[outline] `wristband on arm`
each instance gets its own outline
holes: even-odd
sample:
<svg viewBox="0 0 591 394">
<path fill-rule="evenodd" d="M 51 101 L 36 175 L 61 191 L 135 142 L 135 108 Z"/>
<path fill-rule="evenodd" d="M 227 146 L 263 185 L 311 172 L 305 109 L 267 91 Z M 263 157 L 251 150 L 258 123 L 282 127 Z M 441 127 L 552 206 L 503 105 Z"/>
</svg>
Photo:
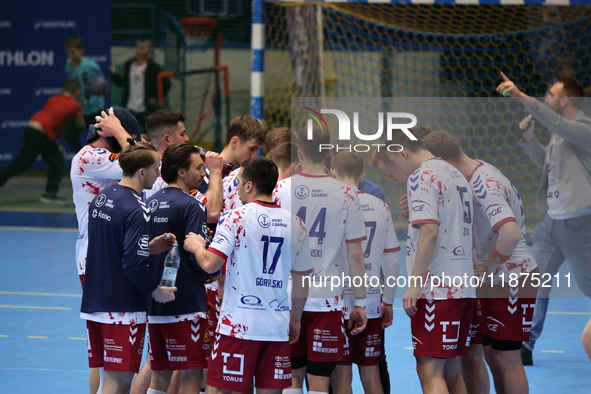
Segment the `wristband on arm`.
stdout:
<svg viewBox="0 0 591 394">
<path fill-rule="evenodd" d="M 366 298 L 356 298 L 355 297 L 354 306 L 359 307 L 366 307 Z"/>
<path fill-rule="evenodd" d="M 490 257 L 495 263 L 500 264 L 504 263 L 512 257 L 510 256 L 504 255 L 498 252 L 495 245 L 489 255 Z"/>
</svg>

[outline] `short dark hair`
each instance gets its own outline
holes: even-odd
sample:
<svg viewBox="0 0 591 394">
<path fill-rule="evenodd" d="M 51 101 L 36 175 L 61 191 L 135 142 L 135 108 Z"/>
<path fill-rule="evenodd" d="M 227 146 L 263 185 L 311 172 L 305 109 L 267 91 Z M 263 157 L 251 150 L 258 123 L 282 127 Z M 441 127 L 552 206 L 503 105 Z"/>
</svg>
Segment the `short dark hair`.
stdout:
<svg viewBox="0 0 591 394">
<path fill-rule="evenodd" d="M 324 163 L 327 152 L 320 150 L 320 144 L 330 144 L 331 141 L 329 132 L 323 128 L 319 128 L 318 126 L 314 126 L 312 130 L 312 139 L 309 140 L 307 136 L 308 131 L 305 127 L 297 132 L 297 143 L 300 149 L 305 155 L 307 160 L 315 164 Z"/>
<path fill-rule="evenodd" d="M 260 156 L 255 156 L 243 162 L 241 166 L 242 170 L 242 179 L 244 183 L 248 182 L 252 182 L 257 191 L 261 194 L 270 195 L 272 194 L 278 179 L 278 169 L 274 162 L 268 158 Z"/>
<path fill-rule="evenodd" d="M 62 86 L 62 90 L 69 93 L 73 94 L 80 90 L 81 86 L 80 81 L 77 77 L 71 77 L 67 78 Z"/>
<path fill-rule="evenodd" d="M 226 136 L 226 144 L 230 143 L 231 140 L 235 135 L 241 142 L 254 141 L 261 146 L 265 140 L 265 135 L 263 127 L 259 121 L 250 115 L 244 115 L 242 116 L 238 116 L 233 119 L 228 128 Z"/>
<path fill-rule="evenodd" d="M 399 129 L 393 130 L 392 135 L 392 139 L 388 142 L 391 144 L 396 144 L 401 145 L 404 149 L 414 153 L 420 150 L 425 150 L 425 148 L 421 141 L 426 135 L 432 132 L 431 130 L 425 127 L 419 126 L 415 126 L 415 127 L 408 129 L 412 134 L 418 138 L 418 140 L 411 140 L 403 131 Z"/>
<path fill-rule="evenodd" d="M 296 142 L 295 133 L 290 128 L 286 127 L 276 127 L 267 133 L 264 144 L 267 152 L 268 153 L 273 149 L 279 145 L 284 143 L 291 142 Z"/>
<path fill-rule="evenodd" d="M 84 47 L 83 41 L 80 37 L 76 35 L 72 35 L 66 39 L 64 45 L 66 49 L 73 47 L 77 49 L 83 49 Z"/>
<path fill-rule="evenodd" d="M 446 131 L 443 130 L 439 131 L 435 131 L 430 133 L 421 140 L 425 148 L 431 152 L 434 156 L 439 157 L 447 161 L 457 161 L 462 157 L 463 153 L 458 138 Z"/>
<path fill-rule="evenodd" d="M 584 92 L 583 88 L 580 82 L 574 78 L 561 78 L 558 82 L 562 83 L 565 94 L 569 99 L 570 104 L 577 108 L 580 108 L 583 100 Z"/>
<path fill-rule="evenodd" d="M 169 132 L 169 128 L 177 126 L 178 122 L 184 122 L 185 118 L 180 112 L 162 109 L 156 111 L 147 117 L 145 124 L 146 133 L 147 133 L 151 141 L 159 141 L 165 133 Z"/>
<path fill-rule="evenodd" d="M 162 158 L 161 173 L 163 180 L 170 184 L 176 182 L 178 178 L 178 170 L 182 168 L 186 170 L 190 168 L 192 154 L 196 154 L 200 156 L 200 152 L 198 148 L 190 144 L 175 144 L 168 147 L 164 153 Z"/>
<path fill-rule="evenodd" d="M 357 153 L 344 151 L 336 154 L 332 159 L 331 165 L 333 170 L 342 176 L 348 176 L 353 177 L 357 180 L 363 173 L 364 165 L 363 160 Z"/>
<path fill-rule="evenodd" d="M 156 163 L 157 159 L 153 152 L 157 152 L 155 147 L 150 144 L 143 142 L 135 142 L 135 140 L 131 139 L 131 144 L 124 148 L 119 157 L 120 166 L 125 176 L 134 176 L 136 172 L 140 169 L 149 167 Z"/>
<path fill-rule="evenodd" d="M 268 153 L 266 157 L 270 159 L 276 164 L 278 168 L 285 169 L 290 166 L 290 165 L 299 161 L 297 152 L 298 150 L 298 145 L 294 143 L 290 142 L 286 142 L 279 145 L 274 148 Z"/>
</svg>

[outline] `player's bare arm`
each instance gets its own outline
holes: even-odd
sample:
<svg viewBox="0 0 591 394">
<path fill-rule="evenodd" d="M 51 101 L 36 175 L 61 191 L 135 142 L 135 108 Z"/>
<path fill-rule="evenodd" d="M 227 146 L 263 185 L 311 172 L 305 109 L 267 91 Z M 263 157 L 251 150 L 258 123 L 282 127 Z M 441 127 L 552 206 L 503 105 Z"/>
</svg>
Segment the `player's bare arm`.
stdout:
<svg viewBox="0 0 591 394">
<path fill-rule="evenodd" d="M 416 254 L 413 269 L 411 275 L 415 277 L 419 277 L 423 278 L 428 269 L 434 255 L 439 233 L 439 225 L 432 223 L 423 223 L 418 225 L 420 233 L 418 238 Z M 409 317 L 414 315 L 418 310 L 416 305 L 421 291 L 420 284 L 415 281 L 409 281 L 409 287 L 403 298 L 403 307 Z"/>
<path fill-rule="evenodd" d="M 309 281 L 304 281 L 304 276 L 308 276 L 312 271 L 306 272 L 299 272 L 291 270 L 293 288 L 292 289 L 292 308 L 290 316 L 289 331 L 289 343 L 291 344 L 296 343 L 299 337 L 301 324 L 300 323 L 305 304 L 308 297 Z"/>
<path fill-rule="evenodd" d="M 205 239 L 200 235 L 190 232 L 186 237 L 183 246 L 185 250 L 194 254 L 197 261 L 203 270 L 210 274 L 218 271 L 222 266 L 226 259 L 218 255 L 208 251 L 205 247 L 206 243 Z"/>
<path fill-rule="evenodd" d="M 381 319 L 382 323 L 382 329 L 386 328 L 393 324 L 393 309 L 392 305 L 395 295 L 396 289 L 394 280 L 394 286 L 385 285 L 381 305 L 382 315 Z M 382 267 L 382 283 L 388 284 L 387 278 L 396 278 L 399 274 L 399 261 L 397 252 L 383 253 L 384 261 Z"/>
<path fill-rule="evenodd" d="M 363 251 L 361 242 L 346 243 L 348 261 L 351 277 L 352 278 L 358 276 L 362 278 L 366 273 L 364 262 Z M 365 328 L 367 321 L 366 310 L 365 306 L 358 306 L 356 305 L 351 313 L 348 328 L 353 336 L 361 332 Z M 365 300 L 366 296 L 366 290 L 364 282 L 362 280 L 362 285 L 358 287 L 354 287 L 354 295 L 356 299 Z"/>
<path fill-rule="evenodd" d="M 160 303 L 166 303 L 172 301 L 174 301 L 175 297 L 174 291 L 175 292 L 177 291 L 177 287 L 168 287 L 158 286 L 151 294 L 155 301 L 159 302 Z"/>
<path fill-rule="evenodd" d="M 175 234 L 170 233 L 164 233 L 152 239 L 149 243 L 149 252 L 152 254 L 158 254 L 171 249 L 173 243 L 177 242 Z"/>
<path fill-rule="evenodd" d="M 498 259 L 500 258 L 506 260 L 512 255 L 520 240 L 521 236 L 520 230 L 516 221 L 510 221 L 503 224 L 496 229 L 498 235 L 493 251 L 489 255 L 486 262 L 486 272 L 494 272 L 499 266 L 499 262 L 505 262 Z"/>
<path fill-rule="evenodd" d="M 207 211 L 207 223 L 217 223 L 219 219 L 223 201 L 222 182 L 223 159 L 221 155 L 214 152 L 208 151 L 205 156 L 204 164 L 210 172 L 209 180 L 210 182 L 207 190 L 205 194 L 207 201 L 206 205 Z"/>
</svg>

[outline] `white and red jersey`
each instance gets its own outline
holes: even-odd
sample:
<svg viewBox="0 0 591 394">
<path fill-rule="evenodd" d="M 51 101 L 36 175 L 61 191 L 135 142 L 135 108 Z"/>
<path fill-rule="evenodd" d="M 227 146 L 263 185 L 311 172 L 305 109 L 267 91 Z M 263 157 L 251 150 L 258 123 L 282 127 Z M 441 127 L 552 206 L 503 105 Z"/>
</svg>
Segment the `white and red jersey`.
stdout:
<svg viewBox="0 0 591 394">
<path fill-rule="evenodd" d="M 275 202 L 279 203 L 286 209 L 291 210 L 291 198 L 292 194 L 291 183 L 291 176 L 278 182 L 277 183 L 274 189 L 272 196 Z M 278 200 L 281 199 L 281 202 Z"/>
<path fill-rule="evenodd" d="M 381 287 L 384 283 L 381 279 L 381 270 L 384 254 L 398 252 L 400 247 L 395 231 L 390 210 L 386 203 L 372 195 L 357 191 L 360 203 L 360 207 L 364 218 L 367 238 L 362 244 L 364 254 L 366 274 L 368 278 L 376 277 L 377 279 L 367 279 L 367 302 L 366 311 L 368 320 L 381 317 Z M 354 306 L 354 295 L 353 288 L 349 286 L 345 288 L 344 313 L 347 320 Z M 342 263 L 346 276 L 349 276 L 349 268 L 345 250 Z"/>
<path fill-rule="evenodd" d="M 222 211 L 230 210 L 235 209 L 243 205 L 241 201 L 239 196 L 237 187 L 238 183 L 237 175 L 240 169 L 241 168 L 237 168 L 225 177 L 224 177 L 222 182 L 223 194 L 223 207 Z"/>
<path fill-rule="evenodd" d="M 118 155 L 111 152 L 106 149 L 93 147 L 90 145 L 86 145 L 73 157 L 71 165 L 71 170 L 70 174 L 73 193 L 73 198 L 78 224 L 79 234 L 76 246 L 76 262 L 79 275 L 85 275 L 86 258 L 88 243 L 88 222 L 89 206 L 92 201 L 104 188 L 114 184 L 122 178 L 123 174 L 118 161 Z"/>
<path fill-rule="evenodd" d="M 279 204 L 289 209 L 285 201 L 291 200 L 291 212 L 303 220 L 306 226 L 310 240 L 310 252 L 313 270 L 312 281 L 309 291 L 308 299 L 304 311 L 323 312 L 342 310 L 343 287 L 341 282 L 338 286 L 331 286 L 331 278 L 335 276 L 342 279 L 343 271 L 343 243 L 361 242 L 366 239 L 366 231 L 363 216 L 360 210 L 358 196 L 352 188 L 327 175 L 296 174 L 291 177 L 291 188 L 283 187 L 276 193 L 275 197 Z"/>
<path fill-rule="evenodd" d="M 311 271 L 308 238 L 303 222 L 278 205 L 256 201 L 233 210 L 224 212 L 220 218 L 214 238 L 208 250 L 227 259 L 224 292 L 219 319 L 216 332 L 226 335 L 243 339 L 262 341 L 288 341 L 291 293 L 287 290 L 290 271 L 304 274 Z"/>
<path fill-rule="evenodd" d="M 146 189 L 142 191 L 142 197 L 143 201 L 147 201 L 151 197 L 157 192 L 167 187 L 168 187 L 168 183 L 160 176 L 159 176 L 154 183 L 151 189 Z M 206 198 L 200 191 L 194 189 L 194 190 L 189 191 L 189 194 L 193 196 L 200 202 L 204 205 L 208 202 Z M 161 164 L 159 168 L 161 170 Z"/>
<path fill-rule="evenodd" d="M 433 223 L 439 226 L 438 238 L 434 254 L 424 277 L 420 298 L 434 299 L 475 298 L 475 288 L 470 285 L 469 280 L 474 274 L 472 262 L 472 242 L 473 196 L 470 186 L 464 176 L 451 165 L 439 158 L 433 158 L 425 161 L 408 179 L 407 187 L 410 221 L 407 243 L 407 270 L 411 276 L 417 251 L 417 243 L 419 236 L 419 224 Z M 443 279 L 455 277 L 463 278 L 455 281 Z M 441 281 L 430 282 L 437 276 Z M 434 289 L 430 290 L 433 282 Z"/>
<path fill-rule="evenodd" d="M 504 274 L 505 281 L 509 281 L 511 273 L 527 273 L 533 271 L 537 265 L 526 243 L 526 230 L 523 204 L 517 191 L 509 180 L 495 167 L 480 160 L 478 165 L 473 171 L 469 180 L 474 196 L 475 213 L 474 228 L 474 258 L 478 261 L 486 261 L 497 240 L 497 230 L 502 224 L 513 221 L 517 223 L 520 228 L 521 238 L 510 259 L 498 267 L 492 282 L 497 284 L 501 279 L 500 274 Z"/>
</svg>

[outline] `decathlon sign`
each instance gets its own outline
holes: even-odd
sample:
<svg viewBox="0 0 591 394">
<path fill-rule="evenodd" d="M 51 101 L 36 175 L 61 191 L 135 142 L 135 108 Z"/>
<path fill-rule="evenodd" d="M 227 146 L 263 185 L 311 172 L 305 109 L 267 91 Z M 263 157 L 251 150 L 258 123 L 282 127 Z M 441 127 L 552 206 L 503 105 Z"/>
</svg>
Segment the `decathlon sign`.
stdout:
<svg viewBox="0 0 591 394">
<path fill-rule="evenodd" d="M 336 109 L 321 109 L 320 112 L 304 106 L 304 112 L 311 118 L 307 120 L 307 139 L 312 140 L 313 136 L 314 122 L 323 130 L 328 130 L 328 124 L 322 114 L 332 114 L 337 117 L 338 125 L 338 141 L 347 141 L 351 140 L 351 129 L 356 138 L 363 141 L 380 141 L 386 129 L 386 140 L 391 140 L 393 130 L 401 130 L 411 140 L 417 141 L 417 137 L 413 135 L 409 129 L 413 127 L 417 124 L 417 119 L 415 115 L 405 112 L 377 112 L 377 131 L 368 134 L 361 131 L 359 125 L 359 112 L 353 112 L 353 119 L 352 126 L 349 116 L 344 111 Z M 373 145 L 379 151 L 382 147 L 392 152 L 398 152 L 404 150 L 401 144 L 356 144 L 351 147 L 357 152 L 368 152 Z M 320 144 L 320 152 L 324 149 L 329 150 L 335 147 L 331 144 Z M 410 122 L 400 123 L 394 121 L 401 119 L 406 119 Z"/>
</svg>

